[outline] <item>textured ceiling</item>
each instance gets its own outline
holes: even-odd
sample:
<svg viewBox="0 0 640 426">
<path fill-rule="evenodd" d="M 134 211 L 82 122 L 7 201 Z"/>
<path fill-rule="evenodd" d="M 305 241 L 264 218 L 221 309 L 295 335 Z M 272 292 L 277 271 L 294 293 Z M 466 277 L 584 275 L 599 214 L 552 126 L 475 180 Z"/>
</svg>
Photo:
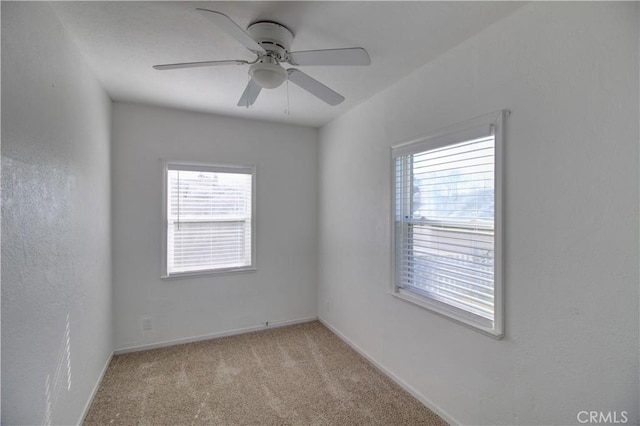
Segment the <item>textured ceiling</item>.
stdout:
<svg viewBox="0 0 640 426">
<path fill-rule="evenodd" d="M 90 2 L 52 2 L 52 6 L 113 100 L 151 104 L 226 115 L 318 126 L 326 123 L 518 8 L 523 3 L 509 2 L 313 2 L 301 1 L 275 2 Z M 153 64 L 232 59 L 254 60 L 254 55 L 194 10 L 198 7 L 219 11 L 226 14 L 244 28 L 255 21 L 266 20 L 279 22 L 291 29 L 294 35 L 292 51 L 363 46 L 370 53 L 372 64 L 367 67 L 308 66 L 299 68 L 346 97 L 342 104 L 333 108 L 292 84 L 262 92 L 254 106 L 240 109 L 236 104 L 248 80 L 248 66 L 231 66 L 161 71 L 152 69 Z"/>
</svg>

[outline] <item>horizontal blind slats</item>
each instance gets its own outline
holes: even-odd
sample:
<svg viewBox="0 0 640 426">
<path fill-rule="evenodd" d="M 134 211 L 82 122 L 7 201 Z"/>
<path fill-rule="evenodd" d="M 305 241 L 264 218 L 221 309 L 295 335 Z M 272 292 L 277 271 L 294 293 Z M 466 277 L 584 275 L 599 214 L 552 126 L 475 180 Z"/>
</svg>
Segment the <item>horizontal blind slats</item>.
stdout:
<svg viewBox="0 0 640 426">
<path fill-rule="evenodd" d="M 465 274 L 466 273 L 470 275 L 477 276 L 479 281 L 484 281 L 489 283 L 493 283 L 493 271 L 488 272 L 485 268 L 492 265 L 487 265 L 478 263 L 464 262 L 464 264 L 440 260 L 447 257 L 442 255 L 439 259 L 436 255 L 429 258 L 430 263 L 441 266 L 444 268 L 453 267 L 461 274 Z M 400 267 L 413 267 L 411 266 L 421 263 L 414 260 L 404 260 L 400 263 Z M 483 285 L 479 283 L 476 285 Z"/>
<path fill-rule="evenodd" d="M 459 281 L 475 291 L 480 291 L 484 292 L 488 291 L 493 292 L 493 280 L 492 265 L 487 266 L 489 270 L 485 269 L 474 269 L 457 268 L 457 265 L 438 262 L 432 259 L 428 263 L 424 262 L 405 262 L 401 265 L 402 271 L 407 273 L 420 272 L 433 272 L 433 269 L 437 269 L 438 276 L 449 279 Z"/>
<path fill-rule="evenodd" d="M 436 300 L 440 300 L 453 306 L 483 317 L 493 321 L 493 304 L 489 305 L 475 300 L 464 298 L 452 292 L 441 291 L 437 292 L 426 290 L 420 287 L 406 286 L 409 288 L 414 288 L 420 291 L 431 294 Z"/>
<path fill-rule="evenodd" d="M 487 291 L 486 287 L 482 287 L 474 285 L 468 282 L 459 281 L 451 276 L 443 274 L 439 274 L 435 277 L 431 277 L 429 269 L 421 270 L 414 268 L 411 269 L 402 271 L 403 275 L 402 275 L 406 280 L 407 284 L 409 284 L 417 278 L 424 282 L 431 281 L 434 288 L 447 288 L 451 287 L 459 291 L 463 294 L 471 295 L 479 300 L 492 301 L 493 297 L 493 291 Z"/>
<path fill-rule="evenodd" d="M 492 259 L 493 255 L 491 251 L 487 253 L 477 253 L 478 250 L 482 250 L 462 244 L 455 244 L 443 242 L 434 242 L 430 245 L 423 243 L 417 246 L 413 244 L 401 244 L 399 248 L 408 255 L 411 255 L 411 251 L 415 252 L 415 254 L 420 254 L 427 255 L 431 253 L 437 253 L 441 252 L 462 255 L 467 255 L 472 256 L 477 259 Z"/>
<path fill-rule="evenodd" d="M 450 298 L 464 304 L 470 308 L 475 310 L 484 311 L 493 307 L 493 296 L 487 297 L 485 298 L 479 297 L 454 286 L 449 286 L 435 285 L 433 281 L 425 277 L 423 280 L 424 285 L 420 286 L 412 285 L 408 283 L 404 288 L 414 288 L 423 291 L 437 294 L 443 297 Z"/>
<path fill-rule="evenodd" d="M 232 167 L 219 168 L 203 166 L 191 171 L 187 166 L 182 166 L 178 169 L 168 171 L 167 241 L 168 245 L 168 272 L 184 272 L 248 266 L 251 264 L 251 250 L 252 174 L 244 169 L 236 169 Z"/>
<path fill-rule="evenodd" d="M 395 158 L 395 210 L 398 223 L 396 227 L 396 265 L 397 285 L 402 288 L 414 289 L 442 302 L 493 321 L 494 283 L 494 235 L 493 231 L 494 211 L 494 138 L 490 137 L 442 146 L 435 149 L 409 153 Z"/>
</svg>

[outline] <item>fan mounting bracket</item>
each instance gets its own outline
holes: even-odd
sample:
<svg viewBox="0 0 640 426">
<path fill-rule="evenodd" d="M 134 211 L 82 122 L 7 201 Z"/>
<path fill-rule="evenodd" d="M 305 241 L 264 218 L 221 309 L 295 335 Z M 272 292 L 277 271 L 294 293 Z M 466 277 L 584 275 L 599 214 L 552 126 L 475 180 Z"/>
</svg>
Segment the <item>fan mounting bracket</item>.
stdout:
<svg viewBox="0 0 640 426">
<path fill-rule="evenodd" d="M 279 61 L 286 61 L 293 37 L 293 33 L 283 25 L 272 21 L 260 21 L 252 24 L 247 28 L 248 34 L 262 46 L 268 53 Z"/>
</svg>

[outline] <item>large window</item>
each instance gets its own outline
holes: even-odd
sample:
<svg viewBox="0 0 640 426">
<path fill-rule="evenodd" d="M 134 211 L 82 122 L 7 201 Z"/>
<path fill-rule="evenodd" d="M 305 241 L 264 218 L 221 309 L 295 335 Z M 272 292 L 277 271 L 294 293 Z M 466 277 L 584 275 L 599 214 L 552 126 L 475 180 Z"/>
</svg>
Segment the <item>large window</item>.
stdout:
<svg viewBox="0 0 640 426">
<path fill-rule="evenodd" d="M 503 122 L 506 112 L 499 112 L 445 129 L 436 135 L 393 147 L 392 153 L 394 165 L 395 271 L 393 290 L 396 295 L 496 337 L 503 336 L 502 315 L 501 229 L 501 169 Z"/>
<path fill-rule="evenodd" d="M 255 268 L 254 231 L 254 203 L 255 172 L 253 167 L 221 165 L 210 165 L 167 162 L 165 166 L 164 239 L 165 246 L 163 252 L 163 277 L 251 270 Z"/>
</svg>

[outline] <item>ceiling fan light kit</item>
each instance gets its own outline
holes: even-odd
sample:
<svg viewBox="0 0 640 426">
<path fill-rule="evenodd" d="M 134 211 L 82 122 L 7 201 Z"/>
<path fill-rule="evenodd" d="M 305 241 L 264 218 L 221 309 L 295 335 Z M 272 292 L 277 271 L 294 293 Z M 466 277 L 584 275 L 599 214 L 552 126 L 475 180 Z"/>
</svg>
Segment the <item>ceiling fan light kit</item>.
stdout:
<svg viewBox="0 0 640 426">
<path fill-rule="evenodd" d="M 265 89 L 272 89 L 278 87 L 287 80 L 288 75 L 286 70 L 278 64 L 267 62 L 259 62 L 252 65 L 249 70 L 249 74 L 254 81 L 261 87 Z"/>
<path fill-rule="evenodd" d="M 290 52 L 290 46 L 294 37 L 291 31 L 279 23 L 270 21 L 261 21 L 251 24 L 245 31 L 230 18 L 222 13 L 205 9 L 196 10 L 243 45 L 258 57 L 253 61 L 237 60 L 209 61 L 156 65 L 152 68 L 159 70 L 165 70 L 226 65 L 251 65 L 248 72 L 251 77 L 237 105 L 250 107 L 256 100 L 261 89 L 275 89 L 288 80 L 332 106 L 337 105 L 344 101 L 344 97 L 300 70 L 292 68 L 286 69 L 280 64 L 284 62 L 297 66 L 313 65 L 352 66 L 365 66 L 371 63 L 368 52 L 362 47 Z"/>
</svg>

